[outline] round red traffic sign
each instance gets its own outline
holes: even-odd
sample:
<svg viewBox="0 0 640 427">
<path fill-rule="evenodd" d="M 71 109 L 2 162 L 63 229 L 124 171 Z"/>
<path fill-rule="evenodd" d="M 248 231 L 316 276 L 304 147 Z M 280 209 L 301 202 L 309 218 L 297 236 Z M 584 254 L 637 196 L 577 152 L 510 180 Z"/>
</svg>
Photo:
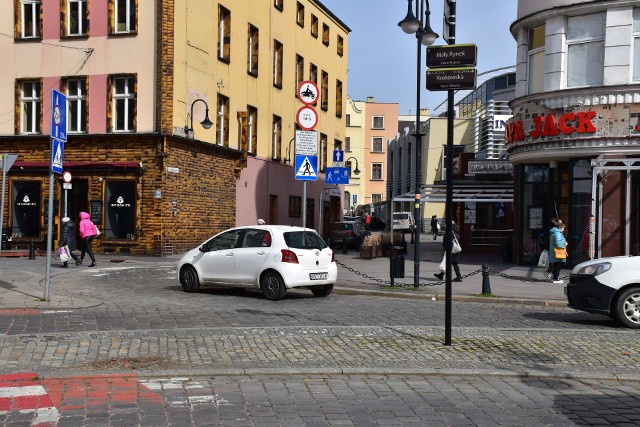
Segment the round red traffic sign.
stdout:
<svg viewBox="0 0 640 427">
<path fill-rule="evenodd" d="M 309 106 L 303 106 L 297 111 L 296 116 L 296 122 L 302 130 L 313 130 L 317 126 L 318 122 L 318 117 L 317 113 L 313 107 Z"/>
<path fill-rule="evenodd" d="M 65 171 L 63 174 L 63 181 L 66 183 L 68 183 L 72 181 L 72 176 L 70 172 L 69 171 Z"/>
<path fill-rule="evenodd" d="M 319 90 L 317 85 L 312 81 L 303 81 L 298 85 L 297 94 L 300 101 L 307 105 L 314 105 L 318 102 L 319 96 Z"/>
</svg>

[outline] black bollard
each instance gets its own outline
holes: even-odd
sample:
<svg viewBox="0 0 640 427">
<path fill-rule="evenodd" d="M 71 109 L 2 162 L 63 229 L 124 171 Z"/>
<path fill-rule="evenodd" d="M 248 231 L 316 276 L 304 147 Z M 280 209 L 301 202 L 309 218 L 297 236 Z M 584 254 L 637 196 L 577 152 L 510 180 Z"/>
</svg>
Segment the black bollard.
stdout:
<svg viewBox="0 0 640 427">
<path fill-rule="evenodd" d="M 347 254 L 348 251 L 347 244 L 346 240 L 343 240 L 343 244 L 342 251 L 343 254 Z"/>
<path fill-rule="evenodd" d="M 31 241 L 29 247 L 29 260 L 34 260 L 36 259 L 35 254 L 35 250 L 34 243 L 35 242 Z"/>
<path fill-rule="evenodd" d="M 492 294 L 491 290 L 489 276 L 489 267 L 487 264 L 483 264 L 482 267 L 482 294 Z"/>
</svg>

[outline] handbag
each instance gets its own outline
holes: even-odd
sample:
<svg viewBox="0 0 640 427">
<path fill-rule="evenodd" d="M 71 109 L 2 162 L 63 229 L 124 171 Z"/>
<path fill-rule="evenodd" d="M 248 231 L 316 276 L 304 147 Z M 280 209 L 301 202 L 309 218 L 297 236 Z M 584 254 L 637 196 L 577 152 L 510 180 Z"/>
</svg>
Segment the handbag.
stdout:
<svg viewBox="0 0 640 427">
<path fill-rule="evenodd" d="M 567 257 L 567 252 L 566 248 L 562 248 L 556 247 L 554 245 L 554 257 L 557 259 L 566 259 Z"/>
<path fill-rule="evenodd" d="M 462 249 L 459 243 L 455 237 L 453 238 L 452 249 L 452 254 L 456 254 L 462 252 Z"/>
<path fill-rule="evenodd" d="M 96 230 L 96 236 L 100 236 L 101 234 L 101 232 L 97 226 L 95 226 Z"/>
<path fill-rule="evenodd" d="M 544 249 L 541 254 L 537 265 L 540 268 L 547 268 L 548 266 L 548 259 L 549 257 L 548 250 Z"/>
<path fill-rule="evenodd" d="M 59 248 L 59 254 L 61 262 L 68 262 L 71 258 L 68 247 L 66 245 Z"/>
</svg>

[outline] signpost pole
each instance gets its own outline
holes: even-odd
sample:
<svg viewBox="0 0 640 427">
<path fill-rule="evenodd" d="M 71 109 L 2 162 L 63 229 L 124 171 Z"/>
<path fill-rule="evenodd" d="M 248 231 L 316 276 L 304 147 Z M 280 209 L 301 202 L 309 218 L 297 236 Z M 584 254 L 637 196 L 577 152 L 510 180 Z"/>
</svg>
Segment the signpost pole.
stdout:
<svg viewBox="0 0 640 427">
<path fill-rule="evenodd" d="M 303 181 L 303 191 L 302 212 L 302 224 L 303 228 L 306 228 L 306 216 L 307 208 L 306 210 L 307 190 L 307 180 Z"/>
<path fill-rule="evenodd" d="M 45 286 L 44 300 L 49 301 L 50 278 L 51 266 L 52 235 L 53 210 L 54 198 L 54 173 L 51 169 L 49 172 L 49 188 L 48 217 L 48 221 L 47 228 L 48 226 L 47 239 L 46 273 Z M 52 149 L 53 151 L 53 139 L 51 140 Z"/>
<path fill-rule="evenodd" d="M 2 155 L 2 186 L 0 204 L 0 255 L 2 248 L 2 234 L 4 231 L 3 221 L 4 215 L 4 202 L 5 192 L 6 166 L 6 155 Z"/>
</svg>

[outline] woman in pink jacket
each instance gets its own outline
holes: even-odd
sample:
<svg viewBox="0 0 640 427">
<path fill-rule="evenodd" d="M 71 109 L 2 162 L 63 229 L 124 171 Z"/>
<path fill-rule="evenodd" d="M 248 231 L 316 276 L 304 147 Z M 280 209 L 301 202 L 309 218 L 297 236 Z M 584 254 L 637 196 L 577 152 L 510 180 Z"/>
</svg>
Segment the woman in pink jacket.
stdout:
<svg viewBox="0 0 640 427">
<path fill-rule="evenodd" d="M 95 258 L 91 247 L 91 243 L 97 234 L 97 229 L 94 223 L 90 219 L 90 215 L 86 212 L 80 212 L 79 232 L 82 243 L 80 262 L 78 263 L 82 264 L 86 252 L 88 253 L 92 261 L 93 262 L 88 266 L 93 268 L 96 264 Z"/>
</svg>

